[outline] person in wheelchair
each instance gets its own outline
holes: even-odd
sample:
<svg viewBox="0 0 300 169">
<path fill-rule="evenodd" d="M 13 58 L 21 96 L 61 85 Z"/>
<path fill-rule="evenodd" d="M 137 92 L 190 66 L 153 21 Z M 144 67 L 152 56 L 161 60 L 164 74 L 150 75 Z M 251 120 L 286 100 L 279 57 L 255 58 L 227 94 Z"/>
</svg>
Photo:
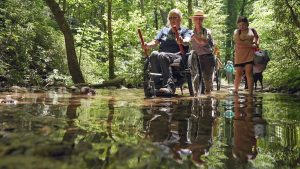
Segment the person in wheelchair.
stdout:
<svg viewBox="0 0 300 169">
<path fill-rule="evenodd" d="M 179 45 L 183 45 L 184 53 L 187 53 L 189 49 L 189 44 L 191 37 L 192 33 L 189 29 L 182 27 L 181 23 L 182 19 L 182 14 L 180 10 L 176 9 L 171 9 L 168 14 L 168 21 L 166 26 L 159 31 L 154 40 L 144 44 L 141 48 L 148 49 L 153 48 L 159 45 L 159 51 L 153 51 L 149 57 L 151 73 L 161 73 L 163 81 L 161 83 L 160 76 L 154 77 L 154 81 L 155 85 L 161 86 L 163 87 L 159 89 L 159 93 L 163 95 L 174 95 L 176 87 L 174 82 L 174 78 L 173 78 L 171 65 L 176 59 L 181 61 L 181 55 Z M 179 38 L 176 38 L 172 28 L 174 26 L 176 26 L 178 30 Z"/>
<path fill-rule="evenodd" d="M 215 67 L 215 58 L 213 54 L 214 48 L 214 41 L 212 37 L 211 30 L 208 29 L 203 27 L 203 22 L 206 17 L 207 17 L 202 10 L 196 10 L 193 16 L 189 17 L 192 19 L 194 26 L 193 35 L 191 39 L 191 44 L 192 48 L 191 53 L 192 61 L 193 59 L 192 64 L 199 64 L 201 72 L 204 82 L 205 91 L 203 92 L 206 94 L 210 94 L 213 88 L 213 81 L 212 77 Z M 196 77 L 197 72 L 191 72 L 193 80 L 195 75 Z M 197 84 L 198 82 L 194 83 Z M 196 67 L 198 66 L 193 66 Z"/>
</svg>

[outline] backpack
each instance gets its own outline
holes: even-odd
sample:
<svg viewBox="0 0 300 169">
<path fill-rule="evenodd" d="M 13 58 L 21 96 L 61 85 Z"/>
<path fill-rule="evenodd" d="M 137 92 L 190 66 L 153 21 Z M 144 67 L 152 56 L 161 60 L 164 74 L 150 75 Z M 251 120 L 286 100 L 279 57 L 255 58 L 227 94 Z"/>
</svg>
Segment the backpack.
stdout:
<svg viewBox="0 0 300 169">
<path fill-rule="evenodd" d="M 254 60 L 254 64 L 262 64 L 267 65 L 267 64 L 270 60 L 269 55 L 268 57 L 268 52 L 265 50 L 259 50 L 261 51 L 256 51 L 255 53 Z"/>
<path fill-rule="evenodd" d="M 233 65 L 231 64 L 225 66 L 225 71 L 229 73 L 233 73 L 234 71 Z"/>
</svg>

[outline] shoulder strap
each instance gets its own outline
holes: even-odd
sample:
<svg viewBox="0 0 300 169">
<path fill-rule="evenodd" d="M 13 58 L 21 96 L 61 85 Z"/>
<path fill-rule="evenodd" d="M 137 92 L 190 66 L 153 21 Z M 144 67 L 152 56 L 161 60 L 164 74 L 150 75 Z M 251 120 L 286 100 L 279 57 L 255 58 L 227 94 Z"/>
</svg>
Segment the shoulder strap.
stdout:
<svg viewBox="0 0 300 169">
<path fill-rule="evenodd" d="M 254 35 L 254 37 L 258 38 L 258 36 L 257 31 L 253 28 L 251 28 L 252 31 Z"/>
<path fill-rule="evenodd" d="M 258 37 L 257 31 L 253 28 L 251 28 L 251 30 L 256 38 Z M 241 34 L 241 30 L 239 28 L 238 30 L 238 34 L 240 35 Z"/>
</svg>

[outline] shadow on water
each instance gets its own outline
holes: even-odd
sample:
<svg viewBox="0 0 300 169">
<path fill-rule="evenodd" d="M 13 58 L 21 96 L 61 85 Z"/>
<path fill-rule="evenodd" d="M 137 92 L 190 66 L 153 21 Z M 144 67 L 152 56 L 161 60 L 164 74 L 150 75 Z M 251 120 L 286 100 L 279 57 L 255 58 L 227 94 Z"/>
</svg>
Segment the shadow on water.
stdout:
<svg viewBox="0 0 300 169">
<path fill-rule="evenodd" d="M 252 96 L 244 95 L 234 96 L 229 94 L 222 97 L 206 97 L 192 98 L 188 97 L 143 99 L 142 90 L 100 90 L 96 96 L 89 96 L 55 92 L 43 93 L 0 93 L 0 99 L 9 98 L 16 101 L 16 104 L 0 104 L 0 168 L 70 168 L 74 169 L 95 168 L 234 168 L 298 168 L 300 161 L 300 130 L 299 99 L 284 95 L 264 94 Z"/>
</svg>

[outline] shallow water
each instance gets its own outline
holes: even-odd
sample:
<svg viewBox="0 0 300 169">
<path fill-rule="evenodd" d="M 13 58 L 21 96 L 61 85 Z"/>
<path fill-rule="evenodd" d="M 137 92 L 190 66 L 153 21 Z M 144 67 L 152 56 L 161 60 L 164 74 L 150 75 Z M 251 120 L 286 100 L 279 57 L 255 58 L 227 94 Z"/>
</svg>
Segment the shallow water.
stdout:
<svg viewBox="0 0 300 169">
<path fill-rule="evenodd" d="M 18 102 L 1 103 L 0 108 L 0 168 L 20 168 L 24 169 L 39 168 L 68 168 L 72 169 L 99 168 L 195 168 L 300 168 L 300 98 L 292 95 L 274 94 L 257 94 L 252 97 L 242 94 L 235 96 L 227 94 L 219 96 L 193 98 L 185 96 L 179 96 L 175 98 L 166 98 L 144 99 L 142 90 L 136 89 L 128 90 L 97 90 L 97 95 L 92 96 L 53 92 L 43 93 L 0 93 L 0 99 L 12 99 Z"/>
</svg>

